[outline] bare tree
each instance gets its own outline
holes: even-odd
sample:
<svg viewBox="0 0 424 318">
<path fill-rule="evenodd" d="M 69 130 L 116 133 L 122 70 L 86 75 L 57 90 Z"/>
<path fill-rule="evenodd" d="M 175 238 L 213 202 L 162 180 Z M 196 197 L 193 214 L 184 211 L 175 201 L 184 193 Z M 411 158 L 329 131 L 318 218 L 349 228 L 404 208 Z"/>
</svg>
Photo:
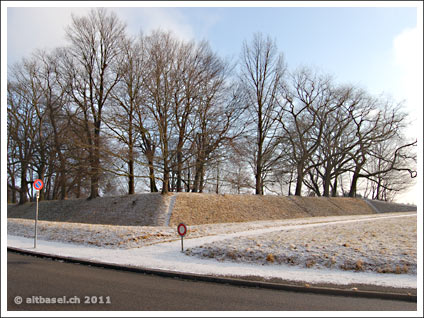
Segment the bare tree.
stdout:
<svg viewBox="0 0 424 318">
<path fill-rule="evenodd" d="M 17 184 L 19 177 L 19 168 L 18 153 L 18 143 L 13 137 L 14 132 L 13 131 L 12 122 L 13 124 L 12 118 L 9 118 L 9 114 L 8 112 L 7 131 L 8 129 L 7 136 L 7 172 L 8 202 L 17 203 L 17 195 L 20 190 Z M 8 88 L 8 99 L 9 97 L 9 86 Z"/>
<path fill-rule="evenodd" d="M 176 90 L 173 96 L 173 105 L 176 133 L 178 137 L 176 144 L 176 191 L 181 192 L 183 188 L 182 179 L 182 173 L 184 161 L 184 156 L 183 149 L 194 128 L 195 113 L 199 103 L 200 97 L 200 88 L 203 78 L 202 76 L 205 71 L 204 59 L 206 54 L 208 54 L 209 48 L 206 42 L 202 42 L 201 44 L 196 46 L 194 42 L 181 44 L 176 55 L 176 67 L 175 72 Z"/>
<path fill-rule="evenodd" d="M 41 167 L 45 167 L 46 171 L 46 193 L 49 193 L 54 199 L 58 198 L 58 192 L 60 189 L 60 199 L 65 199 L 67 195 L 67 179 L 72 179 L 72 174 L 67 163 L 67 158 L 71 157 L 69 150 L 72 143 L 69 122 L 65 109 L 67 103 L 66 88 L 61 85 L 59 70 L 60 49 L 50 54 L 44 51 L 37 51 L 34 57 L 39 66 L 35 75 L 41 92 L 41 99 L 42 109 L 40 106 L 37 113 L 41 124 L 44 122 L 42 126 L 43 133 L 39 132 L 40 138 L 48 143 L 49 147 L 45 149 L 44 153 L 40 152 L 42 159 L 40 161 Z M 54 175 L 57 180 L 52 180 Z M 48 136 L 45 131 L 49 132 Z M 44 168 L 39 169 L 44 171 Z"/>
<path fill-rule="evenodd" d="M 34 64 L 28 60 L 24 60 L 22 64 L 15 65 L 11 72 L 11 77 L 14 81 L 9 81 L 7 87 L 8 91 L 7 96 L 8 118 L 8 135 L 10 138 L 8 154 L 15 155 L 9 161 L 9 166 L 19 166 L 19 171 L 20 187 L 14 189 L 19 191 L 19 205 L 28 202 L 28 183 L 33 178 L 29 174 L 32 167 L 33 163 L 37 140 L 37 135 L 39 132 L 39 125 L 36 108 L 40 98 L 40 91 L 31 85 L 33 80 L 34 68 Z"/>
<path fill-rule="evenodd" d="M 146 106 L 154 122 L 159 135 L 159 141 L 160 157 L 162 164 L 162 194 L 168 193 L 170 184 L 169 185 L 172 158 L 171 139 L 174 134 L 174 124 L 175 120 L 172 106 L 173 96 L 176 90 L 175 71 L 175 58 L 179 43 L 174 39 L 170 33 L 156 31 L 145 38 L 146 55 L 149 62 L 147 68 L 147 74 L 144 81 L 146 90 Z"/>
<path fill-rule="evenodd" d="M 369 172 L 364 170 L 368 161 L 372 156 L 373 148 L 377 145 L 397 137 L 401 133 L 405 126 L 405 116 L 400 110 L 399 105 L 393 105 L 390 101 L 386 101 L 379 99 L 370 97 L 363 102 L 362 106 L 352 113 L 352 120 L 355 125 L 355 134 L 356 138 L 355 147 L 350 154 L 354 164 L 351 170 L 352 174 L 349 196 L 353 197 L 356 196 L 358 179 L 363 178 L 370 178 L 382 173 L 397 169 L 409 171 L 412 178 L 417 173 L 412 169 L 399 167 L 399 160 L 401 157 L 401 150 L 414 145 L 414 143 L 408 143 L 398 146 L 390 157 L 384 159 L 390 163 L 384 170 Z"/>
<path fill-rule="evenodd" d="M 309 178 L 304 180 L 305 184 L 319 196 L 337 196 L 338 181 L 340 176 L 349 169 L 349 165 L 352 161 L 349 155 L 350 151 L 355 147 L 355 130 L 351 118 L 352 114 L 365 96 L 363 90 L 358 90 L 351 86 L 335 87 L 332 85 L 333 102 L 332 111 L 328 113 L 327 120 L 323 123 L 324 127 L 321 142 L 315 153 L 311 157 L 311 162 L 316 166 L 308 172 Z M 322 165 L 315 165 L 321 161 Z"/>
<path fill-rule="evenodd" d="M 228 80 L 230 69 L 228 65 L 209 49 L 203 52 L 201 65 L 202 77 L 199 90 L 199 102 L 196 112 L 196 119 L 193 137 L 193 148 L 195 152 L 195 174 L 192 192 L 203 192 L 206 165 L 210 163 L 219 161 L 219 149 L 224 145 L 240 136 L 244 128 L 239 122 L 242 115 L 245 110 L 241 103 L 240 93 Z"/>
<path fill-rule="evenodd" d="M 241 80 L 243 84 L 250 113 L 249 121 L 256 127 L 253 128 L 255 139 L 254 163 L 256 184 L 256 194 L 264 194 L 264 177 L 267 171 L 264 167 L 272 160 L 276 145 L 276 141 L 275 143 L 278 112 L 278 99 L 279 89 L 282 83 L 285 69 L 283 61 L 283 56 L 277 52 L 276 44 L 269 37 L 265 39 L 263 35 L 259 33 L 254 35 L 252 43 L 243 43 Z"/>
<path fill-rule="evenodd" d="M 125 35 L 125 26 L 113 12 L 109 13 L 102 7 L 91 11 L 87 17 L 79 17 L 73 16 L 71 26 L 67 28 L 66 33 L 67 38 L 70 42 L 68 63 L 65 67 L 70 87 L 69 93 L 81 116 L 85 134 L 85 140 L 89 153 L 91 188 L 90 195 L 91 199 L 99 196 L 99 182 L 101 170 L 100 162 L 101 140 L 100 136 L 103 119 L 103 109 L 109 100 L 112 89 L 118 82 L 121 75 L 119 71 L 121 60 L 121 42 Z"/>
<path fill-rule="evenodd" d="M 411 184 L 410 179 L 416 177 L 416 153 L 414 148 L 417 145 L 416 141 L 407 143 L 401 138 L 395 138 L 397 139 L 387 140 L 373 146 L 372 152 L 365 168 L 367 181 L 369 181 L 369 187 L 371 191 L 371 198 L 377 200 L 392 201 L 396 194 L 407 189 Z"/>
<path fill-rule="evenodd" d="M 73 17 L 66 34 L 71 46 L 49 52 L 39 51 L 10 70 L 7 95 L 8 201 L 25 203 L 32 194 L 27 187 L 35 177 L 46 180 L 41 198 L 51 199 L 88 196 L 93 199 L 101 194 L 115 195 L 125 192 L 124 179 L 129 194 L 135 193 L 138 179 L 150 184 L 150 192 L 158 192 L 157 182 L 161 182 L 163 195 L 169 191 L 216 192 L 230 191 L 240 193 L 254 189 L 256 194 L 268 192 L 291 195 L 294 183 L 296 195 L 336 196 L 341 189 L 343 195 L 357 196 L 366 185 L 365 194 L 377 199 L 390 200 L 399 192 L 406 189 L 416 175 L 416 142 L 404 139 L 403 130 L 407 124 L 400 106 L 387 99 L 373 97 L 354 86 L 338 86 L 328 77 L 304 68 L 286 76 L 282 53 L 278 53 L 275 41 L 256 33 L 250 43 L 244 42 L 240 62 L 240 72 L 234 81 L 232 66 L 212 51 L 207 42 L 183 42 L 167 32 L 154 31 L 149 36 L 126 37 L 125 26 L 114 14 L 102 9 L 94 9 L 85 17 Z M 255 172 L 249 175 L 248 168 Z"/>
<path fill-rule="evenodd" d="M 239 137 L 239 139 L 233 140 L 229 142 L 228 147 L 226 164 L 225 169 L 226 174 L 224 175 L 224 179 L 229 186 L 231 190 L 234 190 L 236 194 L 240 194 L 247 189 L 255 189 L 255 183 L 251 177 L 250 166 L 246 162 L 245 158 L 248 157 L 247 151 L 250 151 L 244 147 L 242 147 L 243 139 Z"/>
<path fill-rule="evenodd" d="M 137 116 L 142 110 L 144 99 L 143 92 L 144 70 L 145 66 L 143 40 L 141 34 L 137 39 L 129 38 L 123 41 L 123 62 L 121 65 L 121 70 L 122 76 L 120 81 L 114 88 L 111 93 L 112 105 L 108 113 L 108 117 L 105 123 L 112 132 L 120 145 L 126 145 L 124 150 L 113 153 L 114 156 L 124 161 L 127 165 L 127 171 L 119 174 L 126 175 L 128 179 L 128 194 L 135 194 L 135 176 L 134 167 L 136 159 L 135 154 L 136 143 L 139 135 L 144 133 L 143 125 L 143 121 L 139 122 L 137 127 Z"/>
<path fill-rule="evenodd" d="M 314 168 L 322 164 L 322 162 L 314 162 L 310 159 L 320 146 L 328 116 L 336 107 L 333 102 L 334 97 L 331 91 L 330 79 L 324 76 L 320 76 L 307 69 L 300 69 L 291 76 L 292 80 L 292 87 L 286 86 L 283 87 L 282 111 L 278 118 L 282 131 L 279 141 L 290 145 L 290 151 L 292 164 L 296 165 L 296 186 L 295 195 L 299 196 L 302 195 L 302 187 L 305 176 Z"/>
</svg>

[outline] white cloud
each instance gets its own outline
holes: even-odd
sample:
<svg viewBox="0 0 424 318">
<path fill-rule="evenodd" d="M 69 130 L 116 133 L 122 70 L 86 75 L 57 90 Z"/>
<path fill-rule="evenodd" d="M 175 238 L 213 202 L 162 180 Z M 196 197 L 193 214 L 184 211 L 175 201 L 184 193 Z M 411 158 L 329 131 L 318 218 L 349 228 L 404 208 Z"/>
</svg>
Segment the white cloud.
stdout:
<svg viewBox="0 0 424 318">
<path fill-rule="evenodd" d="M 65 27 L 71 23 L 71 13 L 78 15 L 86 14 L 91 8 L 8 8 L 8 14 L 7 43 L 8 61 L 18 62 L 23 57 L 27 57 L 36 49 L 51 49 L 66 44 L 65 33 Z"/>
<path fill-rule="evenodd" d="M 411 138 L 418 138 L 418 151 L 422 158 L 422 132 L 423 124 L 422 120 L 423 116 L 423 71 L 422 30 L 417 28 L 406 29 L 396 37 L 393 42 L 393 47 L 395 62 L 400 71 L 401 76 L 400 81 L 400 89 L 406 100 L 406 104 L 412 123 L 408 128 L 406 133 Z M 400 194 L 397 200 L 398 202 L 415 203 L 416 205 L 420 197 L 419 193 L 422 193 L 422 186 L 418 187 L 421 183 L 419 180 L 410 190 Z M 419 178 L 422 179 L 421 172 L 422 174 L 420 159 L 418 163 L 419 174 Z"/>
<path fill-rule="evenodd" d="M 66 44 L 65 33 L 65 27 L 71 24 L 71 13 L 79 16 L 88 14 L 90 7 L 80 8 L 70 8 L 66 7 L 52 8 L 42 8 L 8 8 L 7 46 L 8 64 L 20 61 L 22 57 L 27 57 L 36 49 L 44 49 L 48 50 Z M 146 33 L 159 28 L 165 31 L 172 31 L 174 35 L 183 40 L 191 40 L 195 38 L 195 33 L 188 20 L 181 12 L 178 8 L 139 8 L 109 8 L 117 13 L 120 18 L 127 24 L 129 31 L 135 35 L 141 30 Z"/>
<path fill-rule="evenodd" d="M 406 29 L 396 37 L 393 42 L 393 46 L 395 62 L 401 73 L 400 88 L 406 100 L 406 105 L 410 114 L 412 114 L 414 118 L 422 118 L 422 81 L 423 75 L 422 62 L 423 58 L 422 47 L 422 39 L 420 36 L 418 28 L 411 29 Z M 417 116 L 417 112 L 421 112 L 421 116 Z M 416 129 L 414 133 L 418 133 Z"/>
<path fill-rule="evenodd" d="M 418 28 L 412 28 L 414 29 L 407 28 L 403 32 L 396 36 L 393 42 L 394 49 L 396 62 L 404 69 L 404 71 L 410 75 L 419 75 L 416 72 L 417 63 L 419 58 L 419 47 Z"/>
<path fill-rule="evenodd" d="M 160 29 L 164 31 L 171 31 L 174 35 L 183 40 L 189 41 L 195 38 L 195 32 L 187 19 L 178 8 L 117 8 L 116 11 L 120 18 L 126 22 L 129 30 L 132 34 L 136 34 L 141 30 L 146 34 L 156 29 Z"/>
</svg>

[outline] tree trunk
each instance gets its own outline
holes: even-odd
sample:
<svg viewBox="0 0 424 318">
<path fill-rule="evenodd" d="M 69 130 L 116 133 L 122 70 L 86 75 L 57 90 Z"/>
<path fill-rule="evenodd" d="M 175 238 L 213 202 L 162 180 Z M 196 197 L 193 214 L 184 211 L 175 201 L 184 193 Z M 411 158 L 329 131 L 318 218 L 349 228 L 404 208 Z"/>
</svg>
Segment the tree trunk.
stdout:
<svg viewBox="0 0 424 318">
<path fill-rule="evenodd" d="M 264 194 L 263 193 L 262 180 L 262 168 L 260 164 L 258 162 L 256 169 L 256 176 L 255 174 L 256 181 L 255 194 L 260 195 Z"/>
<path fill-rule="evenodd" d="M 134 162 L 133 160 L 129 160 L 128 165 L 129 170 L 128 185 L 128 194 L 130 194 L 130 195 L 135 193 L 134 176 Z"/>
<path fill-rule="evenodd" d="M 262 114 L 263 113 L 259 112 L 258 131 L 258 148 L 257 155 L 256 168 L 256 172 L 255 176 L 256 180 L 255 194 L 259 195 L 263 195 L 263 190 L 262 169 L 262 154 L 263 148 L 262 150 L 263 145 L 262 138 Z M 261 110 L 261 106 L 259 109 Z"/>
<path fill-rule="evenodd" d="M 175 170 L 172 169 L 170 175 L 170 180 L 169 184 L 168 191 L 173 192 L 174 192 L 176 187 L 176 183 Z"/>
<path fill-rule="evenodd" d="M 193 187 L 192 192 L 198 192 L 200 187 L 201 170 L 201 166 L 202 164 L 200 158 L 197 158 L 196 160 L 195 171 L 195 175 Z"/>
<path fill-rule="evenodd" d="M 177 168 L 176 175 L 177 179 L 176 184 L 176 191 L 178 192 L 182 192 L 182 165 L 183 167 L 182 158 L 183 158 L 182 153 L 182 145 L 178 145 L 177 150 Z"/>
<path fill-rule="evenodd" d="M 219 194 L 219 186 L 220 176 L 219 165 L 217 165 L 217 175 L 216 186 L 215 190 L 216 194 Z"/>
<path fill-rule="evenodd" d="M 309 171 L 308 173 L 310 177 L 312 183 L 313 189 L 314 193 L 315 191 L 316 196 L 320 197 L 322 196 L 318 182 L 317 183 L 318 178 L 314 179 L 314 176 L 312 171 Z"/>
<path fill-rule="evenodd" d="M 199 193 L 203 193 L 204 185 L 204 164 L 202 163 L 200 167 L 200 171 L 199 186 Z"/>
<path fill-rule="evenodd" d="M 149 173 L 150 187 L 150 191 L 153 193 L 158 191 L 156 184 L 155 176 L 154 174 L 153 157 L 149 157 L 148 159 L 149 169 Z"/>
<path fill-rule="evenodd" d="M 379 200 L 383 200 L 381 190 L 381 180 L 379 177 L 378 180 L 376 190 L 376 199 Z"/>
<path fill-rule="evenodd" d="M 129 157 L 128 164 L 128 170 L 129 174 L 128 179 L 128 194 L 130 195 L 135 193 L 135 189 L 134 172 L 134 157 L 132 139 L 132 133 L 130 128 L 129 137 L 129 145 L 128 153 Z"/>
<path fill-rule="evenodd" d="M 355 169 L 355 171 L 352 178 L 351 185 L 349 193 L 349 197 L 356 197 L 357 187 L 357 182 L 359 178 L 359 174 Z"/>
<path fill-rule="evenodd" d="M 16 186 L 14 173 L 11 177 L 12 188 L 11 189 L 11 203 L 15 204 L 17 200 L 15 199 L 17 198 L 16 193 Z"/>
<path fill-rule="evenodd" d="M 150 191 L 153 193 L 158 192 L 157 185 L 156 187 L 156 182 L 154 173 L 153 162 L 149 161 L 149 173 L 150 187 Z"/>
<path fill-rule="evenodd" d="M 297 177 L 295 193 L 296 196 L 301 196 L 302 192 L 303 179 L 304 179 L 303 165 L 299 165 L 297 169 Z"/>
<path fill-rule="evenodd" d="M 187 177 L 186 188 L 186 192 L 190 192 L 191 180 L 190 181 L 191 175 L 190 168 L 188 168 L 187 171 Z"/>
<path fill-rule="evenodd" d="M 26 177 L 27 170 L 26 167 L 21 167 L 21 178 L 20 187 L 19 204 L 23 204 L 27 202 L 28 202 L 27 191 L 28 183 Z"/>
<path fill-rule="evenodd" d="M 324 178 L 324 187 L 323 196 L 325 197 L 329 197 L 330 195 L 330 190 L 331 178 L 330 173 L 327 173 L 326 171 Z"/>
<path fill-rule="evenodd" d="M 154 166 L 155 146 L 152 146 L 152 144 L 150 140 L 145 136 L 142 136 L 145 147 L 145 150 L 144 155 L 145 155 L 148 162 L 149 172 L 150 191 L 153 193 L 158 191 L 156 184 L 155 173 Z"/>
<path fill-rule="evenodd" d="M 288 196 L 291 196 L 292 195 L 291 188 L 293 180 L 293 170 L 291 170 L 290 175 L 290 177 L 288 187 Z"/>
<path fill-rule="evenodd" d="M 99 197 L 99 188 L 100 166 L 100 123 L 98 120 L 95 124 L 94 135 L 94 148 L 92 152 L 93 156 L 93 158 L 91 162 L 91 177 L 90 194 L 89 199 L 93 199 Z"/>
<path fill-rule="evenodd" d="M 337 195 L 338 178 L 337 176 L 336 176 L 333 183 L 332 190 L 332 197 L 336 197 Z"/>
<path fill-rule="evenodd" d="M 177 155 L 177 170 L 176 175 L 177 173 L 176 190 L 178 192 L 182 192 L 182 163 L 181 158 L 182 156 L 180 152 Z"/>
<path fill-rule="evenodd" d="M 133 141 L 133 120 L 132 113 L 130 113 L 128 119 L 129 123 L 128 136 L 128 170 L 129 174 L 128 179 L 128 194 L 134 194 L 135 192 L 134 170 L 134 155 L 133 146 L 134 148 Z"/>
<path fill-rule="evenodd" d="M 163 194 L 167 194 L 169 191 L 169 172 L 165 171 L 167 172 L 164 172 L 163 177 L 163 182 L 162 189 L 161 193 Z"/>
<path fill-rule="evenodd" d="M 162 189 L 161 193 L 163 194 L 167 194 L 169 191 L 169 187 L 170 171 L 169 171 L 167 158 L 165 156 L 164 161 L 164 165 L 163 180 Z"/>
</svg>

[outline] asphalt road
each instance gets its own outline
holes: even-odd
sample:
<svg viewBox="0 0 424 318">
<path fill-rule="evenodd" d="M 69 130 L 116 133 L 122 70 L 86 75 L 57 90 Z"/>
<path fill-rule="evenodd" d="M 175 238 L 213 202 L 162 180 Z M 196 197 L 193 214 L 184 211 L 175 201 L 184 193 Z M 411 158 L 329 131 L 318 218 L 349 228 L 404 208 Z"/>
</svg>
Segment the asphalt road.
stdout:
<svg viewBox="0 0 424 318">
<path fill-rule="evenodd" d="M 242 311 L 249 310 L 272 311 L 370 311 L 417 311 L 417 304 L 413 302 L 374 299 L 353 297 L 333 296 L 255 288 L 240 287 L 222 284 L 192 281 L 114 270 L 56 261 L 8 252 L 7 283 L 7 307 L 8 311 L 17 310 L 91 310 L 102 311 L 107 310 L 158 311 L 210 311 L 233 310 Z M 65 304 L 58 302 L 73 302 Z"/>
</svg>

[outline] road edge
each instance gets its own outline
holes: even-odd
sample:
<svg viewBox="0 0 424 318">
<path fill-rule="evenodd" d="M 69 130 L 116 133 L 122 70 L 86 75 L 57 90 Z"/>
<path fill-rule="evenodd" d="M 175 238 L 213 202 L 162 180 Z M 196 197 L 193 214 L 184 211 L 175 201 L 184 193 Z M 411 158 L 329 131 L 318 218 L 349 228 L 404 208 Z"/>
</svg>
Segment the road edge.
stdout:
<svg viewBox="0 0 424 318">
<path fill-rule="evenodd" d="M 242 278 L 238 279 L 196 274 L 145 268 L 132 266 L 127 266 L 103 262 L 97 262 L 79 258 L 60 256 L 46 253 L 30 251 L 23 249 L 12 247 L 7 247 L 7 251 L 38 257 L 50 258 L 50 259 L 63 261 L 69 263 L 79 264 L 105 268 L 110 269 L 125 271 L 154 275 L 171 278 L 175 278 L 232 285 L 237 286 L 263 288 L 296 292 L 320 294 L 339 296 L 375 298 L 391 300 L 396 300 L 413 302 L 417 302 L 417 295 L 370 291 L 350 290 L 333 288 L 311 287 L 293 285 L 287 284 L 273 283 L 258 281 L 247 280 Z"/>
</svg>

